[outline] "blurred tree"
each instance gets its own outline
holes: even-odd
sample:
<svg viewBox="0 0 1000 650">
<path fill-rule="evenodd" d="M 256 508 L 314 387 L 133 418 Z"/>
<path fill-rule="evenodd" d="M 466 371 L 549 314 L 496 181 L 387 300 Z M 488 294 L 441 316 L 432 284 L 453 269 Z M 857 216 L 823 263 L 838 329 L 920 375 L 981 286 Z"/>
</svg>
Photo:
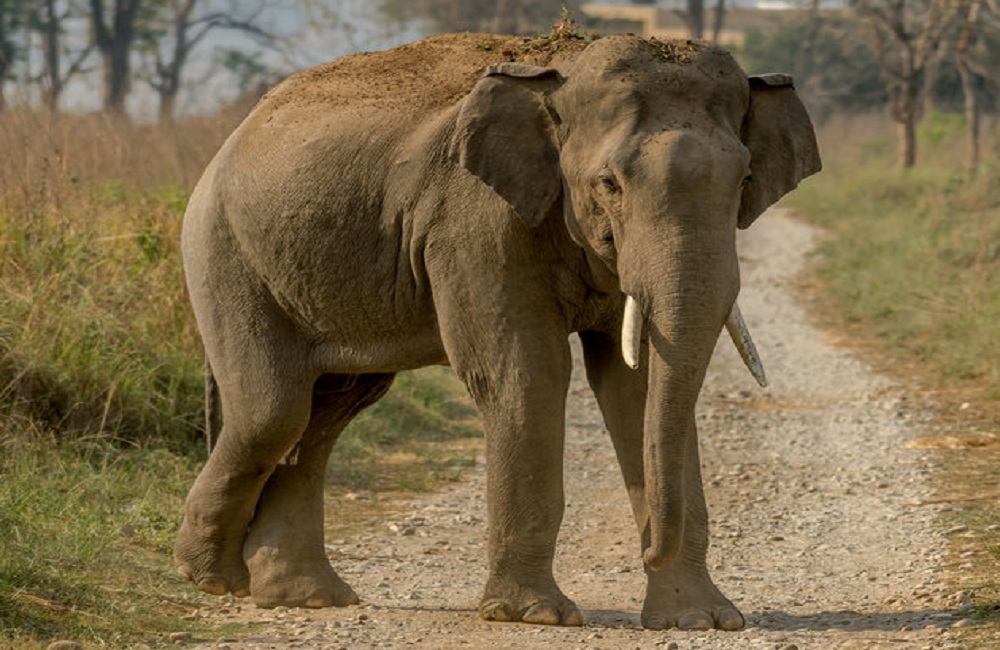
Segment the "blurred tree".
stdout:
<svg viewBox="0 0 1000 650">
<path fill-rule="evenodd" d="M 689 37 L 695 39 L 701 39 L 704 37 L 705 25 L 705 13 L 704 0 L 686 0 L 686 10 L 678 10 L 684 20 L 688 28 Z"/>
<path fill-rule="evenodd" d="M 228 50 L 223 53 L 222 61 L 223 67 L 237 79 L 237 86 L 241 95 L 248 93 L 259 95 L 263 94 L 262 89 L 274 82 L 274 72 L 261 61 L 261 52 L 247 54 L 239 50 Z"/>
<path fill-rule="evenodd" d="M 970 177 L 976 174 L 980 161 L 981 88 L 984 82 L 996 73 L 996 64 L 988 61 L 994 48 L 981 48 L 977 47 L 988 42 L 990 27 L 996 30 L 1000 19 L 1000 9 L 996 0 L 966 0 L 962 8 L 960 25 L 954 45 L 955 63 L 961 82 L 966 122 L 967 160 L 967 169 Z M 985 65 L 983 59 L 987 59 Z"/>
<path fill-rule="evenodd" d="M 53 112 L 57 111 L 60 98 L 67 83 L 71 77 L 83 71 L 83 65 L 95 46 L 92 41 L 85 46 L 75 51 L 70 51 L 65 44 L 65 23 L 72 18 L 84 18 L 75 3 L 52 0 L 35 0 L 31 17 L 32 27 L 42 36 L 44 67 L 39 79 L 42 83 L 42 93 L 43 101 L 48 109 Z M 70 60 L 70 64 L 63 70 L 63 58 L 65 54 Z"/>
<path fill-rule="evenodd" d="M 563 5 L 573 11 L 579 4 L 579 0 L 381 0 L 380 11 L 390 19 L 402 22 L 424 19 L 430 21 L 435 31 L 481 31 L 497 33 L 523 34 L 537 32 L 548 32 L 558 19 Z"/>
<path fill-rule="evenodd" d="M 259 2 L 255 8 L 248 10 L 245 2 L 241 5 L 235 0 L 231 0 L 228 11 L 211 11 L 199 14 L 196 10 L 200 0 L 160 0 L 162 4 L 142 25 L 138 38 L 145 58 L 152 61 L 148 66 L 147 81 L 159 95 L 159 116 L 161 120 L 172 120 L 175 114 L 177 98 L 180 91 L 185 67 L 193 50 L 214 30 L 221 29 L 235 30 L 252 36 L 256 42 L 268 47 L 274 46 L 276 38 L 258 25 L 264 5 Z"/>
<path fill-rule="evenodd" d="M 898 165 L 903 168 L 913 167 L 916 160 L 916 127 L 919 117 L 920 101 L 924 86 L 924 76 L 929 62 L 937 53 L 939 44 L 957 18 L 965 0 L 854 0 L 853 4 L 858 14 L 870 24 L 870 38 L 891 104 L 891 113 L 898 126 Z"/>
<path fill-rule="evenodd" d="M 714 9 L 712 33 L 712 42 L 718 44 L 719 42 L 720 35 L 724 26 L 726 7 L 725 0 L 716 0 L 716 4 Z"/>
<path fill-rule="evenodd" d="M 859 32 L 857 22 L 841 14 L 831 14 L 820 17 L 808 12 L 765 33 L 760 30 L 749 30 L 742 46 L 736 49 L 736 56 L 749 73 L 786 72 L 793 74 L 797 89 L 815 117 L 822 119 L 837 111 L 869 111 L 883 106 L 888 99 L 879 72 L 879 67 L 864 35 Z"/>
<path fill-rule="evenodd" d="M 103 104 L 105 111 L 114 114 L 125 115 L 125 100 L 131 80 L 131 59 L 136 32 L 136 21 L 144 0 L 113 0 L 110 9 L 111 18 L 110 25 L 106 20 L 105 0 L 89 0 L 93 42 L 101 54 L 104 79 Z"/>
<path fill-rule="evenodd" d="M 0 0 L 0 112 L 6 108 L 5 83 L 13 77 L 14 64 L 23 53 L 16 43 L 15 39 L 23 26 L 26 9 L 26 0 Z"/>
</svg>

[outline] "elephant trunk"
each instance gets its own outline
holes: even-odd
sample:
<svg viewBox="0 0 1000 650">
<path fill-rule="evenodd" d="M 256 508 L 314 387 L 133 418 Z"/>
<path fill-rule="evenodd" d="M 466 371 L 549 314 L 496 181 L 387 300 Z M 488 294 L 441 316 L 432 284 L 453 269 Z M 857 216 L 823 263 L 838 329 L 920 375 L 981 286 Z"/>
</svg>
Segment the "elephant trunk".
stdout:
<svg viewBox="0 0 1000 650">
<path fill-rule="evenodd" d="M 716 341 L 731 312 L 738 289 L 738 274 L 734 256 L 731 264 L 721 260 L 717 268 L 707 270 L 695 262 L 686 273 L 684 266 L 667 281 L 646 294 L 643 305 L 649 344 L 649 379 L 644 421 L 644 465 L 645 489 L 649 515 L 649 545 L 644 552 L 644 561 L 649 569 L 656 570 L 672 564 L 682 549 L 687 508 L 687 491 L 700 474 L 698 468 L 688 466 L 690 445 L 696 444 L 695 406 Z"/>
</svg>

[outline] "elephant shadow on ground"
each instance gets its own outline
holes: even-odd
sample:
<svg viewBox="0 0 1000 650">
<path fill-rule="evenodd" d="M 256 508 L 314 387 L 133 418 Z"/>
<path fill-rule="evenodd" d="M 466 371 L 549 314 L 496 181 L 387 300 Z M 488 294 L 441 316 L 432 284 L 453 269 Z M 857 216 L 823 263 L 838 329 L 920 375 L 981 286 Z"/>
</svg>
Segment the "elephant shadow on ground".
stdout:
<svg viewBox="0 0 1000 650">
<path fill-rule="evenodd" d="M 963 619 L 963 615 L 955 610 L 929 608 L 925 609 L 865 613 L 848 610 L 826 611 L 811 613 L 791 613 L 778 610 L 754 611 L 747 615 L 747 626 L 763 630 L 782 631 L 808 630 L 815 631 L 837 630 L 899 631 L 906 629 L 915 630 L 948 627 Z"/>
<path fill-rule="evenodd" d="M 781 632 L 798 631 L 826 631 L 830 630 L 853 631 L 859 630 L 893 632 L 902 631 L 904 627 L 914 630 L 949 627 L 965 617 L 955 610 L 929 608 L 894 612 L 861 613 L 848 610 L 826 611 L 811 613 L 791 613 L 778 610 L 754 611 L 746 615 L 747 629 Z M 614 629 L 642 629 L 639 612 L 609 609 L 586 609 L 583 613 L 587 626 Z"/>
<path fill-rule="evenodd" d="M 811 613 L 791 613 L 779 610 L 752 611 L 746 617 L 747 625 L 745 630 L 758 630 L 768 632 L 806 632 L 847 631 L 894 632 L 927 630 L 933 628 L 948 628 L 964 618 L 962 614 L 955 610 L 929 608 L 925 609 L 890 612 L 860 613 L 848 610 L 836 610 Z M 613 609 L 583 609 L 585 628 L 594 628 L 632 630 L 642 630 L 639 612 Z M 421 605 L 404 606 L 372 605 L 372 609 L 416 612 L 460 614 L 477 619 L 476 609 L 472 607 L 432 607 Z"/>
</svg>

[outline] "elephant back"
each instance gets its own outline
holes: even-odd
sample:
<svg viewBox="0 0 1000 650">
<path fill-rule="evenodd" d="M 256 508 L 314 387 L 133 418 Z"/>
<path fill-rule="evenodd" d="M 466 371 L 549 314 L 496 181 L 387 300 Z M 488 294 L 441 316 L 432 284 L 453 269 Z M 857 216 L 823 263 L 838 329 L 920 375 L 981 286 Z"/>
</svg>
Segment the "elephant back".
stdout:
<svg viewBox="0 0 1000 650">
<path fill-rule="evenodd" d="M 523 37 L 486 34 L 463 33 L 437 35 L 389 50 L 354 54 L 302 71 L 288 78 L 265 95 L 255 111 L 268 113 L 311 106 L 328 110 L 343 108 L 390 111 L 396 114 L 431 111 L 454 103 L 467 94 L 489 65 L 506 61 L 515 61 L 547 66 L 559 58 L 571 57 L 584 48 L 588 41 L 583 39 L 531 39 Z"/>
</svg>

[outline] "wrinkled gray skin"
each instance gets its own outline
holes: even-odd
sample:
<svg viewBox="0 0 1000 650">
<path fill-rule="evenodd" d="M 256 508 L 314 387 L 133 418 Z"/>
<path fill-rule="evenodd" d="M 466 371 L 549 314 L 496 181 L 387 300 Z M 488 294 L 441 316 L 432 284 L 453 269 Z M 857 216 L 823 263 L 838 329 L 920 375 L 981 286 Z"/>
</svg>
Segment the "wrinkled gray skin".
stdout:
<svg viewBox="0 0 1000 650">
<path fill-rule="evenodd" d="M 580 332 L 588 373 L 617 453 L 636 521 L 649 583 L 641 621 L 649 628 L 741 628 L 744 618 L 711 582 L 705 563 L 708 535 L 693 411 L 711 353 L 740 286 L 734 233 L 820 166 L 811 124 L 787 77 L 749 79 L 723 50 L 704 45 L 666 44 L 623 36 L 530 53 L 518 64 L 502 63 L 512 39 L 472 35 L 441 36 L 388 52 L 355 56 L 295 76 L 267 96 L 220 150 L 193 194 L 183 229 L 183 254 L 190 293 L 209 363 L 210 406 L 220 402 L 224 423 L 215 448 L 189 495 L 175 551 L 177 570 L 211 594 L 251 595 L 256 604 L 318 607 L 356 603 L 358 597 L 335 573 L 324 556 L 322 499 L 325 464 L 338 434 L 357 412 L 383 395 L 397 371 L 448 362 L 465 383 L 483 415 L 487 448 L 489 576 L 478 611 L 488 620 L 581 625 L 581 613 L 553 581 L 552 562 L 564 505 L 562 486 L 564 407 L 570 372 L 569 333 Z M 628 370 L 618 350 L 624 292 L 637 298 L 645 323 L 640 370 Z"/>
</svg>

